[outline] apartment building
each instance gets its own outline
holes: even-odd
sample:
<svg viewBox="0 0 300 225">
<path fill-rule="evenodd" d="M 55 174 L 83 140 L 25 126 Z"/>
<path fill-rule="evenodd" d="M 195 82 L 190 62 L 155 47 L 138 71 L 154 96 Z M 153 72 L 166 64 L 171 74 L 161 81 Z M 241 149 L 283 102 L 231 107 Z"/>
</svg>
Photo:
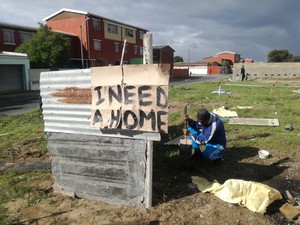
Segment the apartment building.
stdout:
<svg viewBox="0 0 300 225">
<path fill-rule="evenodd" d="M 0 51 L 14 52 L 17 47 L 27 40 L 36 32 L 37 28 L 30 27 L 17 25 L 15 24 L 1 23 L 0 21 Z"/>
<path fill-rule="evenodd" d="M 96 66 L 119 65 L 121 60 L 124 41 L 126 38 L 126 44 L 124 50 L 124 54 L 123 63 L 129 63 L 131 59 L 143 57 L 143 36 L 148 30 L 103 17 L 89 12 L 67 9 L 62 9 L 43 19 L 48 28 L 54 31 L 77 36 L 79 40 L 79 44 L 71 47 L 77 49 L 71 57 L 72 62 L 78 66 L 84 68 Z M 80 57 L 78 57 L 78 49 L 80 53 Z"/>
</svg>

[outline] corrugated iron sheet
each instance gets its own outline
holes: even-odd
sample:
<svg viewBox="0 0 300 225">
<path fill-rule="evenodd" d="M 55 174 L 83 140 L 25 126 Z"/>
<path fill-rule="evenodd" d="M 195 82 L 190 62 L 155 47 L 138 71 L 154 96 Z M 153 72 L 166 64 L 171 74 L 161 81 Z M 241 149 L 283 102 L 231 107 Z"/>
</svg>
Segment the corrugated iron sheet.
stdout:
<svg viewBox="0 0 300 225">
<path fill-rule="evenodd" d="M 42 105 L 44 120 L 45 132 L 53 132 L 77 134 L 90 135 L 106 136 L 124 138 L 144 139 L 156 141 L 160 140 L 160 133 L 150 133 L 121 130 L 103 130 L 92 128 L 90 127 L 91 119 L 91 73 L 90 69 L 83 69 L 81 70 L 72 70 L 60 71 L 42 72 L 40 78 L 40 88 L 43 106 Z"/>
</svg>

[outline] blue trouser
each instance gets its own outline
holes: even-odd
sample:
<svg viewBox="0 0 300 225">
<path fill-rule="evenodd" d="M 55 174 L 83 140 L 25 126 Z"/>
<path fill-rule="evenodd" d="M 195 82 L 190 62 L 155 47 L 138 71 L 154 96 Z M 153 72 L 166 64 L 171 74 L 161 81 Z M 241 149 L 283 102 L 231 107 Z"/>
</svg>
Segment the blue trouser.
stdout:
<svg viewBox="0 0 300 225">
<path fill-rule="evenodd" d="M 206 146 L 205 150 L 201 153 L 200 147 L 192 138 L 191 136 L 188 136 L 189 139 L 192 140 L 192 145 L 196 153 L 200 153 L 204 156 L 205 159 L 210 160 L 221 159 L 223 158 L 223 154 L 225 149 L 224 146 L 223 146 L 219 144 L 211 144 L 207 143 Z M 203 134 L 200 132 L 198 132 L 191 128 L 188 128 L 189 131 L 194 134 L 198 134 L 200 136 Z"/>
</svg>

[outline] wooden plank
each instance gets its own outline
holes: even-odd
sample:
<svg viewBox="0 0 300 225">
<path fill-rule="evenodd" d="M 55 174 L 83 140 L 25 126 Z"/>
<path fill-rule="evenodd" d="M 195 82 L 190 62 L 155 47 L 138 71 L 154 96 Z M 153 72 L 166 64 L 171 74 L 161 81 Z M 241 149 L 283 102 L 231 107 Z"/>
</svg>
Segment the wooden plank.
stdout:
<svg viewBox="0 0 300 225">
<path fill-rule="evenodd" d="M 261 126 L 279 126 L 279 122 L 278 119 L 274 119 L 256 118 L 233 118 L 229 120 L 229 124 L 234 125 L 244 125 Z"/>
<path fill-rule="evenodd" d="M 299 216 L 300 215 L 300 211 L 294 207 L 290 204 L 288 203 L 286 203 L 279 208 L 280 212 L 286 216 L 288 218 L 292 220 L 296 220 Z"/>
<path fill-rule="evenodd" d="M 185 135 L 182 135 L 178 137 L 174 139 L 173 139 L 170 141 L 164 144 L 167 145 L 178 145 L 178 146 L 183 144 L 184 145 L 191 145 L 192 143 L 192 141 L 191 140 L 186 138 Z"/>
</svg>

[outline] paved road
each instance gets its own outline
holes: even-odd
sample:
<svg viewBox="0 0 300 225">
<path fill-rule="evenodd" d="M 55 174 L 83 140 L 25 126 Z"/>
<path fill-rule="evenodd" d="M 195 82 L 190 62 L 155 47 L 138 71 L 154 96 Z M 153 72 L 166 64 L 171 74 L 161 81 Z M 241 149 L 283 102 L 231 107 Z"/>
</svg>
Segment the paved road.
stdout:
<svg viewBox="0 0 300 225">
<path fill-rule="evenodd" d="M 16 115 L 24 113 L 24 112 L 32 110 L 39 107 L 39 95 L 40 95 L 39 91 L 33 91 L 29 92 L 16 93 L 6 94 L 0 94 L 0 118 L 9 115 Z M 228 77 L 227 75 L 205 75 L 201 76 L 193 76 L 186 79 L 175 80 L 171 80 L 169 83 L 170 86 L 184 85 L 187 84 L 195 83 L 212 81 L 221 79 L 225 78 L 229 78 Z"/>
<path fill-rule="evenodd" d="M 188 84 L 194 83 L 205 82 L 211 81 L 218 80 L 225 78 L 229 78 L 229 75 L 204 75 L 200 76 L 193 76 L 186 79 L 174 80 L 170 81 L 169 84 L 171 86 L 183 85 Z"/>
<path fill-rule="evenodd" d="M 21 114 L 25 112 L 39 107 L 39 92 L 37 91 L 33 91 L 29 92 L 16 93 L 4 94 L 0 94 L 0 118 L 9 115 L 16 115 Z"/>
</svg>

